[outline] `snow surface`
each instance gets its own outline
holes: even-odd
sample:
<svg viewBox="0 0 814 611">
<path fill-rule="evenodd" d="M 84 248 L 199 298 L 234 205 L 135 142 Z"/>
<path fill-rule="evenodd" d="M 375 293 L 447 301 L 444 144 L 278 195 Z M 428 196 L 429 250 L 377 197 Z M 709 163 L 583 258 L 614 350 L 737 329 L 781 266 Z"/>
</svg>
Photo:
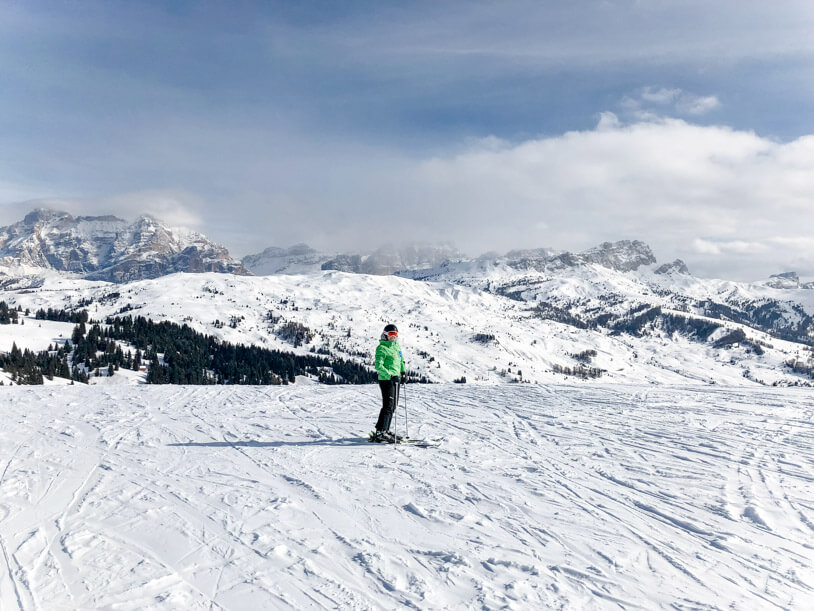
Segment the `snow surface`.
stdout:
<svg viewBox="0 0 814 611">
<path fill-rule="evenodd" d="M 10 352 L 15 342 L 19 349 L 24 350 L 41 351 L 47 349 L 49 345 L 53 347 L 64 344 L 71 338 L 75 325 L 71 323 L 41 320 L 37 320 L 33 317 L 20 315 L 19 319 L 24 323 L 0 325 L 0 352 Z"/>
<path fill-rule="evenodd" d="M 375 419 L 379 399 L 377 386 L 337 387 L 298 384 L 285 387 L 13 387 L 0 391 L 0 562 L 0 608 L 83 609 L 474 608 L 574 608 L 812 609 L 814 605 L 814 411 L 810 391 L 786 389 L 601 385 L 443 385 L 407 387 L 410 432 L 414 437 L 444 435 L 439 448 L 367 444 L 363 439 Z"/>
</svg>

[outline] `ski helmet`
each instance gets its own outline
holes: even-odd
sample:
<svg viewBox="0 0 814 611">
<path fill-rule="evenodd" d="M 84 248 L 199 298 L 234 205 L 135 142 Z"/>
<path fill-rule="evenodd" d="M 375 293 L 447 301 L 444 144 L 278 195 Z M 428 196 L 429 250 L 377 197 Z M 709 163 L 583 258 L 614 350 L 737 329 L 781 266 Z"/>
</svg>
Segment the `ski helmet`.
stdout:
<svg viewBox="0 0 814 611">
<path fill-rule="evenodd" d="M 389 324 L 385 326 L 385 327 L 381 337 L 384 340 L 391 341 L 398 338 L 398 330 L 395 324 Z"/>
</svg>

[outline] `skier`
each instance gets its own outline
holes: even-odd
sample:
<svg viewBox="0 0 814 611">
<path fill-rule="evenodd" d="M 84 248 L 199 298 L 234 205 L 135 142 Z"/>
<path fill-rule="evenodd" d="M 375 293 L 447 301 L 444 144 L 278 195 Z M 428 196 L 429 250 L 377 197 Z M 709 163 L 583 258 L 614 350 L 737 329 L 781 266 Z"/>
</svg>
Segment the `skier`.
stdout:
<svg viewBox="0 0 814 611">
<path fill-rule="evenodd" d="M 398 404 L 400 382 L 404 384 L 406 377 L 406 369 L 401 347 L 398 342 L 398 330 L 395 324 L 387 324 L 384 329 L 375 353 L 375 367 L 378 373 L 379 384 L 382 395 L 382 405 L 376 425 L 375 431 L 370 434 L 371 441 L 378 442 L 396 442 L 395 435 L 389 430 L 393 414 Z"/>
</svg>

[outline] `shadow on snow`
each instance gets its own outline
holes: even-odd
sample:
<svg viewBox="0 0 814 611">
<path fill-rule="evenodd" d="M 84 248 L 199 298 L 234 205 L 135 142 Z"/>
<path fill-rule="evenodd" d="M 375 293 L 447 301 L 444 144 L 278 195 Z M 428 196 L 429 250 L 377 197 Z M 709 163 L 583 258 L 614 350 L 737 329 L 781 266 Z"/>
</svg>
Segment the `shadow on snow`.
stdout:
<svg viewBox="0 0 814 611">
<path fill-rule="evenodd" d="M 271 441 L 267 442 L 251 440 L 233 441 L 187 442 L 166 444 L 167 446 L 174 447 L 279 447 L 337 446 L 376 445 L 371 443 L 365 438 L 356 438 L 324 439 L 318 439 L 307 441 Z"/>
</svg>

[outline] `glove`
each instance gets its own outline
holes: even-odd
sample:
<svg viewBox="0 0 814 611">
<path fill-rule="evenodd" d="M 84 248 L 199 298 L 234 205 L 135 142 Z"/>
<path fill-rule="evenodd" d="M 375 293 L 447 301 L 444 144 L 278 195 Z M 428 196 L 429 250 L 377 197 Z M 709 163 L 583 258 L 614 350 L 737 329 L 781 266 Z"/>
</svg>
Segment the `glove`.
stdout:
<svg viewBox="0 0 814 611">
<path fill-rule="evenodd" d="M 401 384 L 405 384 L 407 381 L 407 377 L 405 373 L 402 373 L 400 378 L 400 382 Z"/>
</svg>

